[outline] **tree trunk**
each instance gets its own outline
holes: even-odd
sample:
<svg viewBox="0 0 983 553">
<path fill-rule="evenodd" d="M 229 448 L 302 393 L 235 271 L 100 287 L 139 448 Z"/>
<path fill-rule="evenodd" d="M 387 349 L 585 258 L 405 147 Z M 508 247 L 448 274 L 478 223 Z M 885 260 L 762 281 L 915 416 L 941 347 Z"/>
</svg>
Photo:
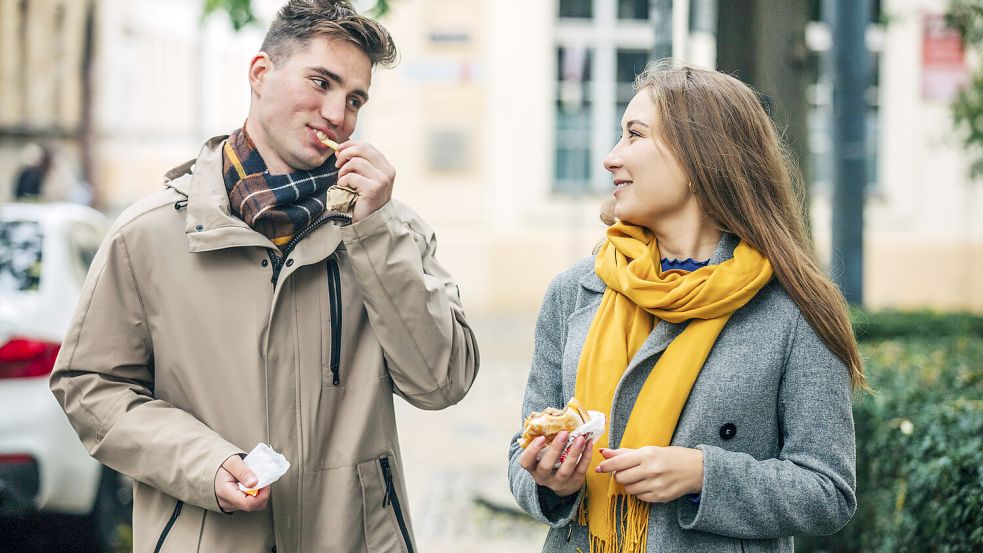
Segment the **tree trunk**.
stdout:
<svg viewBox="0 0 983 553">
<path fill-rule="evenodd" d="M 807 87 L 812 79 L 805 42 L 805 27 L 809 20 L 810 0 L 723 0 L 718 5 L 717 70 L 737 76 L 763 95 L 762 100 L 801 170 L 802 175 L 809 176 L 809 157 L 807 116 L 809 107 L 806 95 Z M 804 215 L 807 221 L 809 213 L 808 178 L 803 178 L 798 192 L 804 199 Z"/>
</svg>

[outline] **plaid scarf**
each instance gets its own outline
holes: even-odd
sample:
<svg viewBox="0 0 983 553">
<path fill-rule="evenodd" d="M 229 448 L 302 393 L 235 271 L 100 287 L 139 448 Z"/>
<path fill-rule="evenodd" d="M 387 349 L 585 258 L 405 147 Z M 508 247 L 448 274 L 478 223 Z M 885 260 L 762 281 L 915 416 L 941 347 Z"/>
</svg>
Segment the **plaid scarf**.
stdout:
<svg viewBox="0 0 983 553">
<path fill-rule="evenodd" d="M 323 165 L 310 171 L 298 171 L 284 175 L 270 175 L 267 171 L 267 166 L 243 127 L 230 134 L 223 148 L 223 171 L 225 185 L 229 196 L 231 213 L 246 222 L 250 227 L 266 236 L 278 247 L 288 244 L 300 231 L 315 221 L 325 210 L 326 190 L 337 182 L 338 171 L 334 166 L 333 155 Z"/>
</svg>

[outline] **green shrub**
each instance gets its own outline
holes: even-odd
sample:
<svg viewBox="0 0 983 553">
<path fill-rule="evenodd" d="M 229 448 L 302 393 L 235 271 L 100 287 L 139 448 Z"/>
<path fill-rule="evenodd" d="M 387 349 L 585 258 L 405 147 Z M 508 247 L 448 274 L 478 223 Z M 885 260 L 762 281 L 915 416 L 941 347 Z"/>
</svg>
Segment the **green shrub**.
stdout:
<svg viewBox="0 0 983 553">
<path fill-rule="evenodd" d="M 940 338 L 908 338 L 862 344 L 868 377 L 875 392 L 858 398 L 853 407 L 857 433 L 858 509 L 852 521 L 834 536 L 796 539 L 797 548 L 803 551 L 938 552 L 983 551 L 983 356 L 983 338 L 974 332 L 957 332 L 965 335 Z M 879 332 L 905 319 L 893 316 L 877 319 Z M 942 323 L 944 328 L 973 328 L 974 318 L 968 317 L 958 324 Z M 918 318 L 916 327 L 933 318 Z"/>
<path fill-rule="evenodd" d="M 898 311 L 890 310 L 871 312 L 865 312 L 854 310 L 851 314 L 854 330 L 858 340 L 862 342 L 903 337 L 913 337 L 922 338 L 967 335 L 983 337 L 983 316 L 967 313 L 947 313 L 931 311 Z"/>
</svg>

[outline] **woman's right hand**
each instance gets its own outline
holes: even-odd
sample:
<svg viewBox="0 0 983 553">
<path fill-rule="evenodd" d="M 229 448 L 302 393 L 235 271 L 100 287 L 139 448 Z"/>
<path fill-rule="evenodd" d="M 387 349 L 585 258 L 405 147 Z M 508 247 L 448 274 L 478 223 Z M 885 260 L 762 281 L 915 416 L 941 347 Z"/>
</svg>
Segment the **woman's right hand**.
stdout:
<svg viewBox="0 0 983 553">
<path fill-rule="evenodd" d="M 565 431 L 558 434 L 551 444 L 546 444 L 546 437 L 538 437 L 519 455 L 518 464 L 531 474 L 537 484 L 548 488 L 561 497 L 572 495 L 578 492 L 584 484 L 593 451 L 593 443 L 580 436 L 575 439 L 560 467 L 553 468 L 562 453 L 570 433 Z M 545 447 L 545 451 L 540 461 L 535 460 L 538 455 Z"/>
</svg>

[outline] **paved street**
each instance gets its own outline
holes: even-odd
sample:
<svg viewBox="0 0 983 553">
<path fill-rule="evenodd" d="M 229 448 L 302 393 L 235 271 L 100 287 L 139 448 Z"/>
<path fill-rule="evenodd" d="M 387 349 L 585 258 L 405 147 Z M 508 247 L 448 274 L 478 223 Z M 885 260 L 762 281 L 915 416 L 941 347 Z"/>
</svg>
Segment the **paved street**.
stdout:
<svg viewBox="0 0 983 553">
<path fill-rule="evenodd" d="M 507 484 L 507 447 L 512 434 L 519 428 L 520 409 L 532 351 L 534 319 L 470 317 L 479 341 L 481 366 L 477 380 L 469 395 L 459 404 L 443 411 L 431 412 L 419 410 L 399 400 L 396 408 L 411 509 L 419 548 L 423 553 L 496 552 L 533 553 L 541 550 L 546 528 L 523 515 L 519 516 L 504 511 L 517 509 Z"/>
</svg>

